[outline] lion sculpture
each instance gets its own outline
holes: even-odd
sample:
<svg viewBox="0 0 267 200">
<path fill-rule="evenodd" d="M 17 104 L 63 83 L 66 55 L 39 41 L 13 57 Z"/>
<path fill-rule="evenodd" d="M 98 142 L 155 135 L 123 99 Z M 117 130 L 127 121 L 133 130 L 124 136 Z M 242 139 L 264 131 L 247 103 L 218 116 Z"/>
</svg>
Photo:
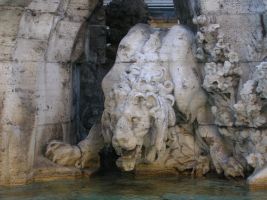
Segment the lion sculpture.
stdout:
<svg viewBox="0 0 267 200">
<path fill-rule="evenodd" d="M 115 64 L 102 82 L 102 86 L 105 96 L 105 109 L 103 113 L 101 123 L 94 126 L 85 140 L 74 146 L 57 141 L 51 141 L 47 147 L 46 156 L 57 164 L 75 166 L 81 168 L 89 167 L 99 162 L 98 153 L 104 145 L 111 145 L 119 157 L 116 163 L 119 168 L 125 171 L 130 171 L 142 164 L 148 167 L 153 166 L 160 169 L 165 169 L 173 168 L 180 172 L 191 170 L 198 175 L 202 175 L 208 172 L 211 168 L 216 169 L 217 173 L 232 177 L 243 176 L 244 167 L 234 158 L 234 154 L 225 144 L 214 123 L 207 97 L 201 86 L 201 70 L 194 57 L 192 47 L 194 35 L 182 25 L 177 25 L 168 30 L 155 29 L 143 24 L 138 24 L 132 28 L 124 39 L 120 43 Z"/>
</svg>

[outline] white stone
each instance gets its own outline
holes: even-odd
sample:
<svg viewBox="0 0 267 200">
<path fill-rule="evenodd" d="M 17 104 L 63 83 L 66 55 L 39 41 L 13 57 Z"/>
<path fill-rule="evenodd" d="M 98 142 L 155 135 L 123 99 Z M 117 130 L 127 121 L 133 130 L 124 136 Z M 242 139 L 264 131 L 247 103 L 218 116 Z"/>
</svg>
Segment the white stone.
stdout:
<svg viewBox="0 0 267 200">
<path fill-rule="evenodd" d="M 56 12 L 58 9 L 61 2 L 61 0 L 33 0 L 26 9 L 32 10 L 40 12 L 50 12 L 48 13 Z"/>
<path fill-rule="evenodd" d="M 47 42 L 42 40 L 34 40 L 19 38 L 17 41 L 16 47 L 14 51 L 14 55 L 13 58 L 14 60 L 23 61 L 36 61 L 40 62 L 44 61 L 44 57 L 46 50 L 47 46 Z"/>
<path fill-rule="evenodd" d="M 77 22 L 64 21 L 60 21 L 51 36 L 49 40 L 47 54 L 46 53 L 46 58 L 48 62 L 66 62 L 70 61 L 70 58 L 73 51 L 73 49 L 75 42 L 76 36 L 78 33 L 81 27 L 81 23 Z"/>
<path fill-rule="evenodd" d="M 29 10 L 27 11 L 26 11 L 22 17 L 20 24 L 20 28 L 18 33 L 18 37 L 23 38 L 29 39 L 48 40 L 54 21 L 54 15 L 53 15 L 49 13 L 38 13 L 40 12 L 34 13 L 33 11 Z"/>
<path fill-rule="evenodd" d="M 209 14 L 213 13 L 220 14 L 245 14 L 256 13 L 260 13 L 265 11 L 265 7 L 264 0 L 252 0 L 254 1 L 248 0 L 202 0 L 201 3 L 202 14 Z"/>
<path fill-rule="evenodd" d="M 117 166 L 125 171 L 130 171 L 140 164 L 149 164 L 160 167 L 174 167 L 182 171 L 196 167 L 197 174 L 202 175 L 209 171 L 209 159 L 201 156 L 201 149 L 190 134 L 193 121 L 200 119 L 201 123 L 209 111 L 205 95 L 201 87 L 200 81 L 197 77 L 198 72 L 196 63 L 192 53 L 193 36 L 191 32 L 179 25 L 173 27 L 168 31 L 159 31 L 151 28 L 147 25 L 135 25 L 120 44 L 115 65 L 104 79 L 102 83 L 105 94 L 105 108 L 102 118 L 102 130 L 98 132 L 98 138 L 102 138 L 106 144 L 112 144 L 119 158 L 116 162 Z M 223 173 L 227 176 L 243 176 L 243 168 L 233 157 L 229 156 L 216 128 L 211 123 L 198 127 L 196 134 L 205 141 L 214 165 L 218 173 Z M 74 165 L 73 160 L 77 160 L 77 156 L 72 154 L 76 147 L 71 147 L 67 144 L 59 143 L 54 141 L 49 144 L 46 154 L 52 161 L 66 165 Z M 86 147 L 92 143 L 90 134 L 80 147 L 82 152 L 87 152 Z M 187 123 L 179 124 L 180 120 L 176 122 L 176 113 L 173 107 L 175 103 L 178 111 Z M 69 157 L 66 162 L 62 155 Z M 93 154 L 90 150 L 89 157 Z M 81 162 L 85 159 L 81 158 Z"/>
</svg>

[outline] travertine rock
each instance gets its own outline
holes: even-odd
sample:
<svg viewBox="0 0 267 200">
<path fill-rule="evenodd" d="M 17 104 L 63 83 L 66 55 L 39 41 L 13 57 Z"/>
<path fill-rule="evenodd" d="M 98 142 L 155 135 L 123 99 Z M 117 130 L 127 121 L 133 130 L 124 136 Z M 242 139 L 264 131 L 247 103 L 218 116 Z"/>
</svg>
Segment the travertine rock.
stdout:
<svg viewBox="0 0 267 200">
<path fill-rule="evenodd" d="M 75 143 L 75 138 L 71 130 L 73 121 L 72 110 L 72 82 L 71 63 L 73 60 L 73 55 L 80 56 L 83 50 L 83 46 L 76 48 L 75 44 L 84 38 L 77 38 L 87 17 L 89 17 L 98 2 L 97 0 L 53 0 L 49 1 L 37 0 L 0 0 L 0 78 L 0 113 L 1 117 L 0 128 L 1 149 L 0 158 L 0 184 L 16 184 L 25 183 L 34 179 L 34 177 L 39 175 L 38 171 L 48 167 L 55 168 L 54 164 L 46 159 L 42 159 L 43 155 L 43 149 L 48 141 L 52 139 L 61 139 L 67 142 Z M 69 170 L 63 170 L 66 175 L 67 172 L 73 173 Z"/>
<path fill-rule="evenodd" d="M 120 44 L 115 65 L 105 78 L 102 84 L 106 99 L 104 112 L 102 116 L 102 133 L 98 137 L 103 137 L 105 144 L 113 146 L 119 156 L 117 166 L 126 171 L 133 170 L 137 164 L 150 164 L 159 168 L 175 168 L 179 171 L 192 170 L 198 175 L 203 175 L 210 170 L 210 158 L 218 173 L 223 173 L 227 176 L 243 176 L 243 168 L 228 151 L 216 127 L 212 126 L 212 120 L 207 116 L 210 112 L 206 97 L 201 87 L 197 66 L 192 53 L 193 34 L 182 26 L 177 25 L 168 30 L 161 30 L 153 29 L 146 25 L 138 25 L 132 28 Z M 52 151 L 51 159 L 59 163 L 64 162 L 64 158 L 57 160 L 58 154 L 58 148 L 52 149 L 53 141 L 47 150 L 48 155 Z M 70 146 L 61 147 L 63 153 Z M 206 150 L 211 153 L 205 155 Z"/>
<path fill-rule="evenodd" d="M 207 92 L 213 106 L 212 110 L 215 118 L 215 122 L 220 128 L 221 134 L 228 140 L 228 144 L 233 148 L 236 155 L 244 166 L 249 165 L 255 169 L 255 172 L 260 171 L 257 176 L 253 176 L 253 183 L 259 179 L 264 180 L 263 174 L 260 169 L 266 164 L 266 145 L 264 141 L 266 129 L 266 97 L 264 93 L 266 85 L 266 72 L 265 67 L 266 49 L 266 22 L 265 18 L 266 6 L 266 2 L 261 0 L 257 1 L 239 1 L 235 0 L 227 1 L 222 0 L 212 1 L 200 1 L 199 8 L 202 14 L 206 14 L 195 19 L 198 25 L 199 31 L 197 35 L 197 46 L 196 57 L 205 65 L 203 73 L 204 78 L 203 87 Z M 226 56 L 230 52 L 221 51 L 220 49 L 225 49 L 225 43 L 230 51 L 236 51 L 232 56 Z M 224 35 L 222 40 L 220 35 Z M 221 57 L 223 54 L 226 58 Z"/>
<path fill-rule="evenodd" d="M 210 170 L 209 157 L 218 174 L 223 172 L 227 176 L 243 176 L 243 172 L 247 172 L 254 168 L 256 173 L 249 179 L 251 183 L 266 180 L 265 172 L 266 156 L 266 63 L 262 61 L 266 58 L 266 48 L 265 17 L 266 5 L 265 1 L 210 1 L 200 1 L 192 0 L 187 2 L 183 1 L 177 2 L 180 8 L 186 7 L 190 13 L 181 21 L 187 23 L 187 18 L 196 17 L 193 21 L 198 31 L 194 40 L 191 32 L 178 25 L 168 31 L 151 29 L 143 25 L 135 26 L 122 41 L 118 50 L 116 62 L 113 68 L 104 80 L 102 84 L 106 99 L 105 108 L 102 119 L 102 131 L 101 135 L 106 145 L 111 143 L 120 157 L 117 162 L 118 166 L 124 170 L 131 170 L 140 164 L 148 164 L 162 168 L 174 167 L 180 171 L 187 169 L 195 169 L 197 174 L 204 174 Z M 195 50 L 193 56 L 192 46 Z"/>
<path fill-rule="evenodd" d="M 219 173 L 223 173 L 227 176 L 241 176 L 255 168 L 254 174 L 248 179 L 250 183 L 266 183 L 267 142 L 266 125 L 266 58 L 267 54 L 266 19 L 266 0 L 201 0 L 175 1 L 180 13 L 181 22 L 191 25 L 197 31 L 195 39 L 192 32 L 180 25 L 175 26 L 169 30 L 152 29 L 145 25 L 135 26 L 121 42 L 114 67 L 102 82 L 106 100 L 101 124 L 95 125 L 86 139 L 77 145 L 71 145 L 75 142 L 71 132 L 73 118 L 71 72 L 70 64 L 80 56 L 83 49 L 83 40 L 77 37 L 84 33 L 82 25 L 95 8 L 97 0 L 53 0 L 45 3 L 41 0 L 0 0 L 0 113 L 1 117 L 0 128 L 0 184 L 15 184 L 27 182 L 43 175 L 40 171 L 54 174 L 61 171 L 64 175 L 68 173 L 79 175 L 79 171 L 61 167 L 42 157 L 43 149 L 47 142 L 46 156 L 58 164 L 80 168 L 94 168 L 99 166 L 98 152 L 105 145 L 114 147 L 119 157 L 116 164 L 122 169 L 128 171 L 140 165 L 161 169 L 174 168 L 181 172 L 190 169 L 199 176 L 214 168 Z M 60 138 L 61 142 L 49 141 Z"/>
</svg>

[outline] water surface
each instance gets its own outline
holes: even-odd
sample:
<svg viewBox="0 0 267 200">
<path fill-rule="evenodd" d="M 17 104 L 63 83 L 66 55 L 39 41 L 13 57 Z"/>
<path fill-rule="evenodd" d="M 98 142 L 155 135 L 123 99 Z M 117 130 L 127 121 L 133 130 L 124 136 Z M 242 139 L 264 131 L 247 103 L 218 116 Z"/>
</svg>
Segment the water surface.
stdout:
<svg viewBox="0 0 267 200">
<path fill-rule="evenodd" d="M 100 176 L 89 179 L 72 180 L 36 183 L 24 186 L 10 187 L 0 187 L 0 199 L 3 200 L 267 200 L 267 190 L 263 190 L 251 191 L 244 181 L 232 181 L 214 178 L 206 178 L 198 179 L 175 177 L 161 178 L 163 177 L 143 177 L 121 176 L 108 175 L 104 176 Z"/>
</svg>

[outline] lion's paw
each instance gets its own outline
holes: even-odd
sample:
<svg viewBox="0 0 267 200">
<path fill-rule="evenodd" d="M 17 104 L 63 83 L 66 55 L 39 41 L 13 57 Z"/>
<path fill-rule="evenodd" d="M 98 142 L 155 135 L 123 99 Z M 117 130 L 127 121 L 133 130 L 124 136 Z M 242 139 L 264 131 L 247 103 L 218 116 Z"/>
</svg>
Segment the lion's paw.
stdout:
<svg viewBox="0 0 267 200">
<path fill-rule="evenodd" d="M 52 161 L 60 165 L 67 166 L 79 166 L 81 155 L 80 149 L 76 146 L 75 146 L 68 144 L 62 143 L 64 142 L 56 141 L 54 140 L 49 143 L 46 150 L 45 156 Z"/>
</svg>

